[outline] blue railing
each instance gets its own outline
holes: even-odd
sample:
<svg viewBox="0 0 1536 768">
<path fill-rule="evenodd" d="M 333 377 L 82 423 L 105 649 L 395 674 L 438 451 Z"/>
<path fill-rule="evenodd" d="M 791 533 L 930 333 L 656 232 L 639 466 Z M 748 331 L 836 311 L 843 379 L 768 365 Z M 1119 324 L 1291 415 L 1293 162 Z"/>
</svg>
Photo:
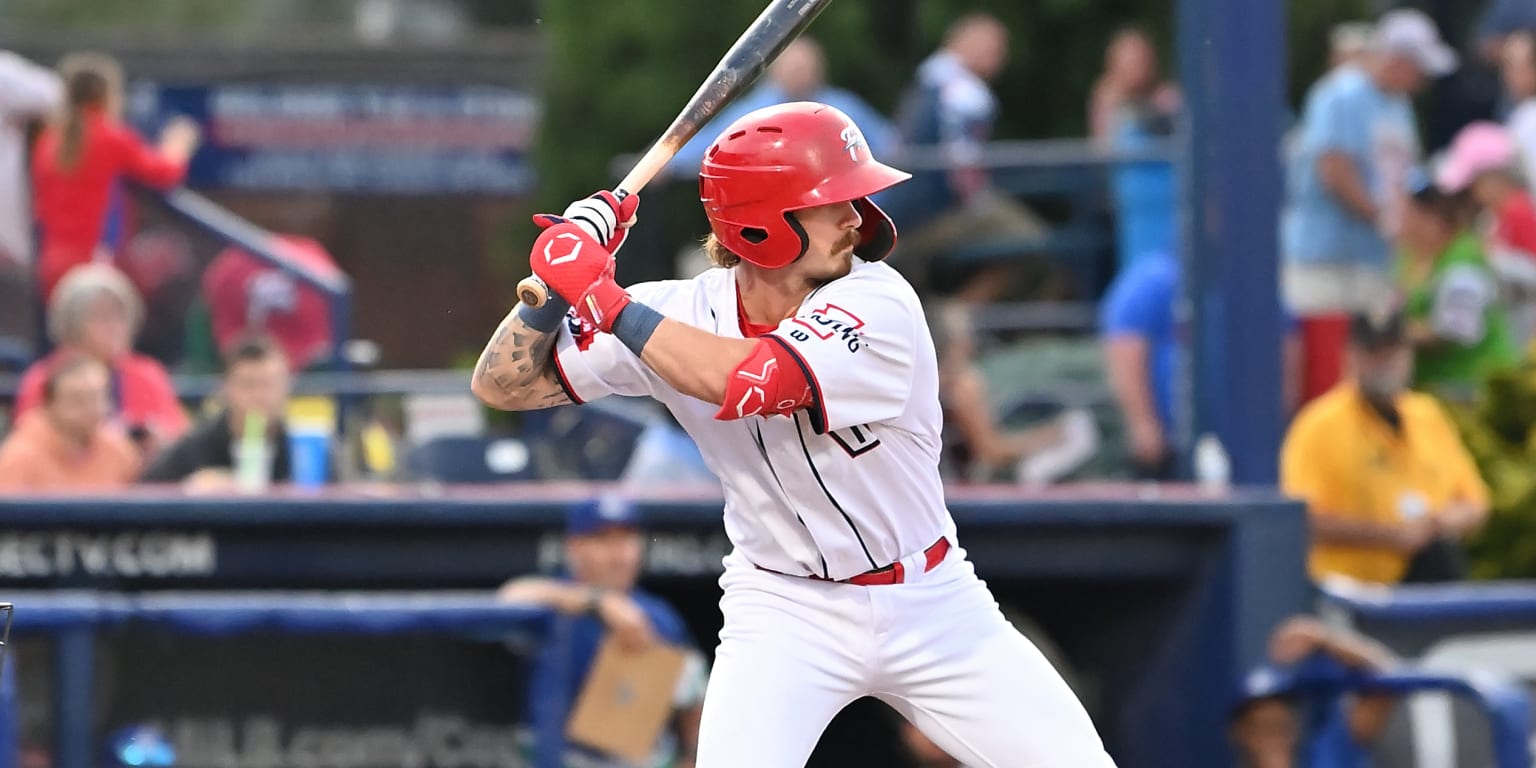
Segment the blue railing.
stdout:
<svg viewBox="0 0 1536 768">
<path fill-rule="evenodd" d="M 45 634 L 54 640 L 54 764 L 66 768 L 86 768 L 94 763 L 96 682 L 95 678 L 96 636 L 101 630 L 130 624 L 193 636 L 226 636 L 256 633 L 377 635 L 409 632 L 470 636 L 494 635 L 545 624 L 551 615 L 546 609 L 514 606 L 498 602 L 490 592 L 349 593 L 345 592 L 175 593 L 124 594 L 89 591 L 12 592 L 8 598 L 18 606 L 16 627 L 20 635 Z M 0 681 L 0 768 L 13 766 L 18 703 L 13 674 Z M 563 721 L 539 717 L 535 723 L 535 768 L 560 768 L 565 747 Z M 302 691 L 304 680 L 271 680 L 271 684 Z M 546 701 L 548 712 L 566 712 L 568 701 Z M 550 628 L 559 638 L 564 624 L 556 619 Z M 540 696 L 561 698 L 565 692 L 551 689 Z"/>
</svg>

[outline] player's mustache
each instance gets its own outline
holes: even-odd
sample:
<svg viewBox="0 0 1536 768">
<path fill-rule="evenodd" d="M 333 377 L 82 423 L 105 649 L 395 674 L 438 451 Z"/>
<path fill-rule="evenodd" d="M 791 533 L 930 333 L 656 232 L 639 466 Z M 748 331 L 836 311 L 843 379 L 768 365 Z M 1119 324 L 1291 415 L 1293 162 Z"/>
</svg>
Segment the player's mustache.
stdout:
<svg viewBox="0 0 1536 768">
<path fill-rule="evenodd" d="M 834 253 L 841 253 L 842 251 L 851 249 L 857 246 L 862 239 L 858 231 L 854 230 L 848 232 L 837 244 L 833 250 Z"/>
</svg>

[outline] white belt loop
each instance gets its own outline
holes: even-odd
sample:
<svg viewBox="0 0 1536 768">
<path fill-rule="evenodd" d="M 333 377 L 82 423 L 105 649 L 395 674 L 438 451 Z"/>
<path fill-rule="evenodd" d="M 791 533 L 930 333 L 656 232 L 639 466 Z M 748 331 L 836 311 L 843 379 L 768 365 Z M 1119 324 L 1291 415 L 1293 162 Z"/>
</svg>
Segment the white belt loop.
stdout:
<svg viewBox="0 0 1536 768">
<path fill-rule="evenodd" d="M 904 583 L 910 583 L 922 580 L 927 575 L 927 560 L 926 549 L 902 557 L 900 561 L 904 570 Z"/>
</svg>

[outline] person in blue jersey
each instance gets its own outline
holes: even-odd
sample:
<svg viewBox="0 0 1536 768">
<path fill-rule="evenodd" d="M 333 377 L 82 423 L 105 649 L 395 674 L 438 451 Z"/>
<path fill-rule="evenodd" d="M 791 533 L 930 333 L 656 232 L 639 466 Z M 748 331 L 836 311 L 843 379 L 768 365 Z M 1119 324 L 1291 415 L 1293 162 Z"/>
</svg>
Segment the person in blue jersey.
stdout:
<svg viewBox="0 0 1536 768">
<path fill-rule="evenodd" d="M 527 576 L 511 579 L 497 593 L 504 602 L 545 606 L 574 619 L 564 633 L 547 632 L 540 638 L 529 682 L 528 716 L 535 727 L 542 716 L 565 722 L 603 640 L 610 636 L 624 648 L 641 649 L 658 642 L 687 649 L 687 661 L 675 692 L 673 725 L 662 736 L 645 768 L 693 768 L 705 682 L 704 660 L 681 617 L 667 602 L 636 587 L 643 560 L 644 540 L 639 512 L 633 504 L 618 496 L 605 496 L 573 505 L 566 514 L 565 569 L 558 577 Z M 579 748 L 569 749 L 566 765 L 599 768 L 631 768 L 627 763 Z M 565 711 L 549 712 L 551 702 L 563 702 Z"/>
<path fill-rule="evenodd" d="M 1182 291 L 1182 266 L 1179 259 L 1166 251 L 1148 252 L 1122 270 L 1109 287 L 1100 305 L 1099 325 L 1107 383 L 1125 426 L 1126 451 L 1136 479 L 1159 481 L 1175 479 L 1179 455 L 1188 447 L 1178 437 L 1177 386 L 1184 361 L 1175 307 Z M 1295 318 L 1281 308 L 1282 411 L 1289 415 L 1298 405 L 1300 382 L 1298 373 L 1301 348 Z"/>
<path fill-rule="evenodd" d="M 826 78 L 826 60 L 822 46 L 813 38 L 801 37 L 790 43 L 770 67 L 761 83 L 721 112 L 668 162 L 665 172 L 678 178 L 696 179 L 706 151 L 719 133 L 739 118 L 760 108 L 799 101 L 811 101 L 830 105 L 847 114 L 861 129 L 871 152 L 877 157 L 892 156 L 897 152 L 898 132 L 886 117 L 853 92 L 829 85 Z"/>
</svg>

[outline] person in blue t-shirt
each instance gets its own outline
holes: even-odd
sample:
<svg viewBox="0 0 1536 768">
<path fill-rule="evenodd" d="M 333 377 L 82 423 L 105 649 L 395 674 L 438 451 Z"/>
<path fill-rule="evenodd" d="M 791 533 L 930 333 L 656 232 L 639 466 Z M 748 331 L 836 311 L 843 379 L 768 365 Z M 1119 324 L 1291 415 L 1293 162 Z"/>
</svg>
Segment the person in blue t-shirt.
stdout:
<svg viewBox="0 0 1536 768">
<path fill-rule="evenodd" d="M 637 508 L 625 499 L 611 496 L 579 503 L 568 510 L 565 543 L 566 573 L 558 577 L 528 576 L 509 580 L 497 594 L 505 602 L 546 606 L 572 619 L 562 632 L 542 632 L 529 682 L 529 719 L 536 728 L 547 717 L 564 724 L 604 638 L 610 636 L 624 648 L 640 649 L 659 642 L 687 649 L 687 661 L 673 698 L 674 716 L 672 728 L 662 737 L 645 768 L 692 768 L 705 685 L 704 661 L 679 614 L 667 602 L 636 587 L 643 560 L 644 541 Z M 627 764 L 585 750 L 571 749 L 568 763 L 605 768 Z M 551 711 L 553 702 L 564 702 L 563 711 Z"/>
<path fill-rule="evenodd" d="M 890 121 L 856 94 L 827 84 L 825 55 L 819 43 L 810 37 L 800 37 L 791 43 L 771 65 L 762 83 L 721 112 L 675 155 L 665 168 L 667 174 L 678 178 L 697 177 L 705 153 L 719 134 L 735 120 L 759 108 L 798 101 L 812 101 L 829 105 L 846 113 L 861 130 L 871 153 L 876 157 L 888 158 L 896 153 L 898 134 Z"/>
<path fill-rule="evenodd" d="M 1180 294 L 1182 267 L 1177 257 L 1165 252 L 1152 252 L 1142 255 L 1125 267 L 1110 285 L 1101 304 L 1099 321 L 1105 359 L 1105 370 L 1112 395 L 1124 421 L 1127 447 L 1136 478 L 1146 480 L 1168 480 L 1174 476 L 1177 455 L 1183 448 L 1174 437 L 1176 423 L 1174 387 L 1181 362 L 1181 351 L 1175 318 L 1175 304 Z M 1300 385 L 1297 361 L 1301 354 L 1295 318 L 1282 308 L 1281 381 L 1282 411 L 1289 414 L 1297 407 Z"/>
<path fill-rule="evenodd" d="M 1100 307 L 1100 329 L 1104 345 L 1106 373 L 1113 397 L 1123 417 L 1128 450 L 1137 479 L 1170 480 L 1174 470 L 1175 447 L 1171 437 L 1174 425 L 1173 388 L 1179 346 L 1175 335 L 1174 306 L 1179 290 L 1181 269 L 1177 259 L 1164 251 L 1145 254 L 1127 265 L 1111 284 Z"/>
</svg>

